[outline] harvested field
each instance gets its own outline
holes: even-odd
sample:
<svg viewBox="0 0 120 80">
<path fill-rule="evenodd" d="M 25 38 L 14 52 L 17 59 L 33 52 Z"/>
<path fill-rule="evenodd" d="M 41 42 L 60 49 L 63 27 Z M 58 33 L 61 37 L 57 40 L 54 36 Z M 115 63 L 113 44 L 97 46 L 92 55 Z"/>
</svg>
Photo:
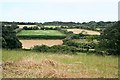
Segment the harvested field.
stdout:
<svg viewBox="0 0 120 80">
<path fill-rule="evenodd" d="M 79 34 L 79 33 L 83 32 L 83 34 L 96 35 L 100 35 L 100 33 L 96 31 L 89 30 L 81 29 L 67 29 L 67 31 L 71 31 L 75 34 Z"/>
<path fill-rule="evenodd" d="M 27 49 L 31 49 L 30 48 L 35 46 L 36 45 L 45 45 L 49 46 L 58 45 L 62 45 L 63 43 L 63 41 L 61 40 L 20 40 L 20 41 L 22 44 L 23 48 Z"/>
<path fill-rule="evenodd" d="M 25 26 L 29 27 L 33 27 L 37 25 L 19 25 L 18 24 L 19 28 L 23 28 Z"/>
</svg>

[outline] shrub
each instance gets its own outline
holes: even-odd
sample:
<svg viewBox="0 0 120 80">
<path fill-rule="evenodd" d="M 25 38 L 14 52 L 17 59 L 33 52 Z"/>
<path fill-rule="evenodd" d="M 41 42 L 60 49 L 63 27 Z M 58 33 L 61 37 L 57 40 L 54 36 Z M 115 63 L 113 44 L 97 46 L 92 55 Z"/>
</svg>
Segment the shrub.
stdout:
<svg viewBox="0 0 120 80">
<path fill-rule="evenodd" d="M 39 45 L 35 46 L 31 49 L 34 51 L 47 52 L 51 52 L 60 53 L 69 54 L 77 52 L 77 49 L 75 47 L 71 47 L 66 45 L 55 45 L 51 47 L 49 47 L 45 45 L 37 46 Z"/>
</svg>

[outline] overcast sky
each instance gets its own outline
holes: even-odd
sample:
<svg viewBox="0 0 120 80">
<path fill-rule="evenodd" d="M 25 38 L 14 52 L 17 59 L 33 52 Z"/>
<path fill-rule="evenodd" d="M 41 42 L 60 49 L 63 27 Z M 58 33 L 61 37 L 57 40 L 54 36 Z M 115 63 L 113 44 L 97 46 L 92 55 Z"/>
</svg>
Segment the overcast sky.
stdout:
<svg viewBox="0 0 120 80">
<path fill-rule="evenodd" d="M 24 22 L 22 21 L 29 22 L 40 22 L 57 21 L 64 21 L 69 22 L 67 21 L 80 22 L 97 21 L 117 21 L 118 19 L 118 1 L 120 0 L 0 0 L 0 21 L 17 21 Z"/>
</svg>

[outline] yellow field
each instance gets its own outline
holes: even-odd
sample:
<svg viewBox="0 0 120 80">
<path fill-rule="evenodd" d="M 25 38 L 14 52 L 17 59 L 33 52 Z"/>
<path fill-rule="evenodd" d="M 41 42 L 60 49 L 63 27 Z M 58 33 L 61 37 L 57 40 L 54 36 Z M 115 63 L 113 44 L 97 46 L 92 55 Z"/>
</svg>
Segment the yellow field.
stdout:
<svg viewBox="0 0 120 80">
<path fill-rule="evenodd" d="M 81 29 L 67 29 L 67 31 L 71 31 L 75 34 L 79 34 L 79 33 L 83 32 L 83 34 L 96 35 L 100 35 L 100 33 L 96 31 L 89 30 Z"/>
</svg>

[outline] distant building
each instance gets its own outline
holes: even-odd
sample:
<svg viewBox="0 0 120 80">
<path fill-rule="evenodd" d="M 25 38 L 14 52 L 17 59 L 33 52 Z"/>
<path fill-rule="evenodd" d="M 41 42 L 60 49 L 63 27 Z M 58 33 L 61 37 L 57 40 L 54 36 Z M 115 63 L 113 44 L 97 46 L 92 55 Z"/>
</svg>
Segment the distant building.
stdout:
<svg viewBox="0 0 120 80">
<path fill-rule="evenodd" d="M 120 0 L 118 3 L 118 20 L 120 20 Z"/>
</svg>

